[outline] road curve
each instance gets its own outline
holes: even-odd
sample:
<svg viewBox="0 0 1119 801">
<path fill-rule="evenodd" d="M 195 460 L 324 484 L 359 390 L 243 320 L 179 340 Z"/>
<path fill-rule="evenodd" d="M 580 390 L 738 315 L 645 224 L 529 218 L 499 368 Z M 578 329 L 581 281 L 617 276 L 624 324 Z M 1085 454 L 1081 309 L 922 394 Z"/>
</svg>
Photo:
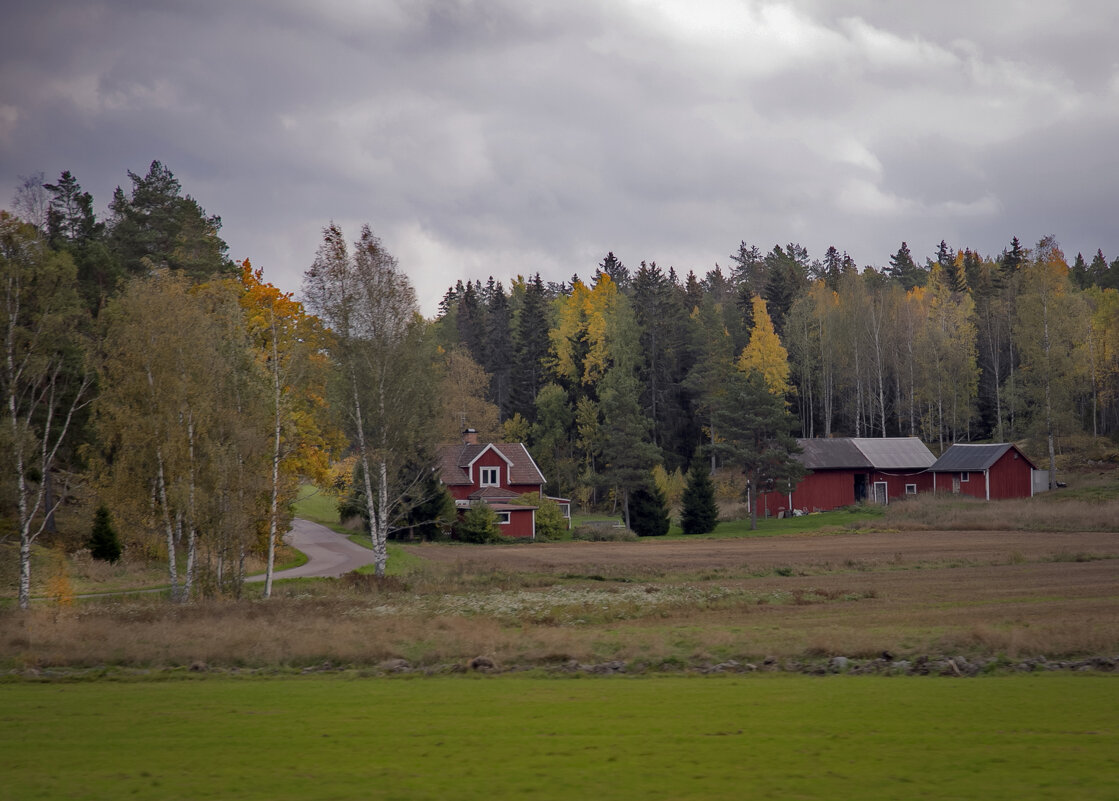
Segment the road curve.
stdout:
<svg viewBox="0 0 1119 801">
<path fill-rule="evenodd" d="M 304 553 L 309 561 L 298 567 L 274 573 L 273 580 L 306 577 L 337 577 L 375 561 L 373 551 L 355 544 L 345 537 L 319 524 L 301 519 L 294 519 L 290 532 L 284 537 L 285 543 Z M 247 578 L 246 582 L 264 581 L 264 573 Z"/>
</svg>

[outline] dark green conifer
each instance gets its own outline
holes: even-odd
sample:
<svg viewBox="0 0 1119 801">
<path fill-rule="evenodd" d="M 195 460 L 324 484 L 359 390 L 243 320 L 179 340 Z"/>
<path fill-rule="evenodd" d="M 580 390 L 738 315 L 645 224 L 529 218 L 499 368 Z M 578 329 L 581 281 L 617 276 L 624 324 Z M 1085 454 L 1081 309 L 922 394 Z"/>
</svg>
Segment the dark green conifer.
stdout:
<svg viewBox="0 0 1119 801">
<path fill-rule="evenodd" d="M 111 563 L 117 562 L 121 556 L 122 548 L 117 533 L 112 525 L 110 512 L 103 504 L 96 511 L 88 546 L 93 558 Z"/>
<path fill-rule="evenodd" d="M 714 486 L 711 480 L 708 466 L 705 461 L 697 455 L 693 460 L 688 476 L 688 482 L 682 497 L 682 509 L 681 526 L 685 534 L 701 534 L 713 531 L 718 520 L 718 508 L 715 498 Z"/>
<path fill-rule="evenodd" d="M 630 529 L 639 536 L 662 536 L 668 533 L 670 523 L 666 500 L 663 494 L 655 485 L 643 484 L 631 492 L 629 500 Z"/>
</svg>

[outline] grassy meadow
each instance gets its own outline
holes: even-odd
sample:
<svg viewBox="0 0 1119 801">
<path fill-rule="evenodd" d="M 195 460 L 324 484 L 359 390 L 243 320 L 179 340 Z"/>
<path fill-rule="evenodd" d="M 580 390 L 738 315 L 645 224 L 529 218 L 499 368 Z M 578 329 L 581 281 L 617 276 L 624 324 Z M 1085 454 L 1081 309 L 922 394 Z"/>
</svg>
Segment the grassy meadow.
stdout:
<svg viewBox="0 0 1119 801">
<path fill-rule="evenodd" d="M 769 676 L 700 678 L 665 677 L 564 680 L 519 677 L 358 680 L 331 676 L 260 680 L 223 678 L 135 683 L 0 684 L 0 799 L 293 799 L 628 799 L 857 798 L 1112 799 L 1119 795 L 1119 700 L 1114 680 L 1090 675 L 1053 674 L 952 681 L 939 679 Z"/>
<path fill-rule="evenodd" d="M 940 498 L 784 520 L 723 522 L 712 535 L 623 542 L 564 542 L 475 546 L 450 543 L 391 545 L 388 575 L 277 581 L 273 598 L 210 599 L 174 606 L 155 594 L 41 599 L 27 612 L 0 607 L 0 799 L 270 799 L 581 798 L 625 799 L 860 798 L 1110 799 L 1119 797 L 1119 592 L 1119 502 L 1105 482 L 1082 491 L 995 506 Z M 48 551 L 41 557 L 85 591 L 158 585 L 156 567 L 142 560 L 115 566 L 64 564 Z M 297 513 L 340 530 L 331 498 L 307 493 Z"/>
</svg>

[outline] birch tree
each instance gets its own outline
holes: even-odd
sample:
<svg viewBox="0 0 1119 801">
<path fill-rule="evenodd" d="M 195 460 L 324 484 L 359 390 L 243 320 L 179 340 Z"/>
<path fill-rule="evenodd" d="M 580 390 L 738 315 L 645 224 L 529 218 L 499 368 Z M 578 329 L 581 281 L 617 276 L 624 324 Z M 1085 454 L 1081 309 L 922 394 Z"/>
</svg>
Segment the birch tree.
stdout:
<svg viewBox="0 0 1119 801">
<path fill-rule="evenodd" d="M 1022 292 L 1018 300 L 1014 333 L 1020 360 L 1020 389 L 1028 405 L 1034 433 L 1045 437 L 1048 452 L 1050 489 L 1055 488 L 1055 441 L 1057 437 L 1078 428 L 1074 415 L 1073 395 L 1087 370 L 1085 342 L 1088 338 L 1088 314 L 1083 298 L 1072 290 L 1067 263 L 1055 239 L 1047 237 L 1039 243 L 1034 260 L 1022 268 Z"/>
<path fill-rule="evenodd" d="M 101 390 L 96 407 L 96 422 L 104 454 L 100 490 L 114 501 L 114 510 L 131 529 L 159 534 L 166 548 L 172 599 L 185 602 L 191 596 L 199 566 L 199 545 L 205 536 L 217 589 L 222 584 L 231 546 L 238 561 L 231 580 L 239 586 L 245 536 L 257 519 L 252 515 L 262 482 L 268 416 L 263 413 L 266 384 L 262 372 L 254 370 L 233 288 L 227 287 L 192 288 L 183 277 L 160 269 L 147 279 L 134 279 L 103 313 L 105 324 L 99 366 Z M 185 570 L 179 571 L 178 549 L 185 550 Z"/>
<path fill-rule="evenodd" d="M 240 301 L 245 313 L 245 323 L 256 358 L 268 377 L 271 427 L 271 447 L 265 587 L 263 597 L 271 596 L 276 546 L 289 521 L 284 512 L 294 499 L 302 476 L 322 482 L 329 469 L 329 454 L 339 447 L 339 434 L 327 420 L 326 386 L 329 366 L 323 354 L 328 338 L 318 319 L 306 313 L 301 303 L 264 281 L 262 271 L 253 269 L 247 258 L 242 264 Z"/>
<path fill-rule="evenodd" d="M 377 576 L 384 576 L 387 559 L 387 538 L 408 499 L 430 471 L 433 393 L 429 386 L 431 371 L 426 326 L 419 312 L 414 290 L 394 258 L 366 225 L 351 254 L 340 227 L 332 223 L 326 229 L 314 262 L 304 276 L 303 293 L 309 308 L 332 330 L 335 338 L 334 357 L 344 378 L 349 432 L 356 452 Z"/>
<path fill-rule="evenodd" d="M 20 567 L 18 601 L 21 608 L 28 608 L 30 599 L 32 545 L 45 529 L 59 500 L 48 493 L 51 474 L 74 426 L 75 418 L 88 403 L 92 376 L 86 368 L 82 336 L 87 321 L 75 289 L 76 270 L 68 255 L 50 252 L 38 231 L 4 212 L 0 212 L 0 332 L 3 341 L 3 363 L 0 367 L 0 386 L 3 396 L 4 435 L 9 440 L 1 450 L 0 464 L 15 484 Z"/>
</svg>

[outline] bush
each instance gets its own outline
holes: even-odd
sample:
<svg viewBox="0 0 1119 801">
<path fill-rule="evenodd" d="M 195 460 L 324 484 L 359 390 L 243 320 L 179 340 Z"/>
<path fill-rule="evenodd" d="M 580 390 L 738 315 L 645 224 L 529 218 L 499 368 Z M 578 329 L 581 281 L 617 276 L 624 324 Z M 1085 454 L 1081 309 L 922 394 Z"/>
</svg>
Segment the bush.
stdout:
<svg viewBox="0 0 1119 801">
<path fill-rule="evenodd" d="M 552 541 L 566 538 L 568 534 L 568 522 L 561 510 L 559 504 L 549 498 L 530 492 L 521 495 L 511 501 L 514 504 L 538 507 L 535 514 L 536 539 L 542 541 Z"/>
<path fill-rule="evenodd" d="M 639 538 L 634 532 L 621 526 L 607 526 L 588 524 L 576 527 L 572 532 L 572 539 L 580 541 L 602 541 L 606 542 L 629 541 L 635 541 Z"/>
<path fill-rule="evenodd" d="M 656 486 L 645 485 L 638 488 L 631 493 L 629 500 L 629 508 L 630 528 L 639 536 L 664 536 L 671 526 L 664 496 Z"/>
<path fill-rule="evenodd" d="M 489 505 L 482 501 L 475 501 L 454 528 L 455 533 L 460 541 L 475 543 L 486 543 L 495 542 L 501 540 L 497 514 Z"/>
<path fill-rule="evenodd" d="M 122 549 L 117 533 L 112 525 L 110 511 L 103 505 L 96 510 L 88 545 L 91 556 L 95 559 L 115 564 L 120 558 Z"/>
</svg>

